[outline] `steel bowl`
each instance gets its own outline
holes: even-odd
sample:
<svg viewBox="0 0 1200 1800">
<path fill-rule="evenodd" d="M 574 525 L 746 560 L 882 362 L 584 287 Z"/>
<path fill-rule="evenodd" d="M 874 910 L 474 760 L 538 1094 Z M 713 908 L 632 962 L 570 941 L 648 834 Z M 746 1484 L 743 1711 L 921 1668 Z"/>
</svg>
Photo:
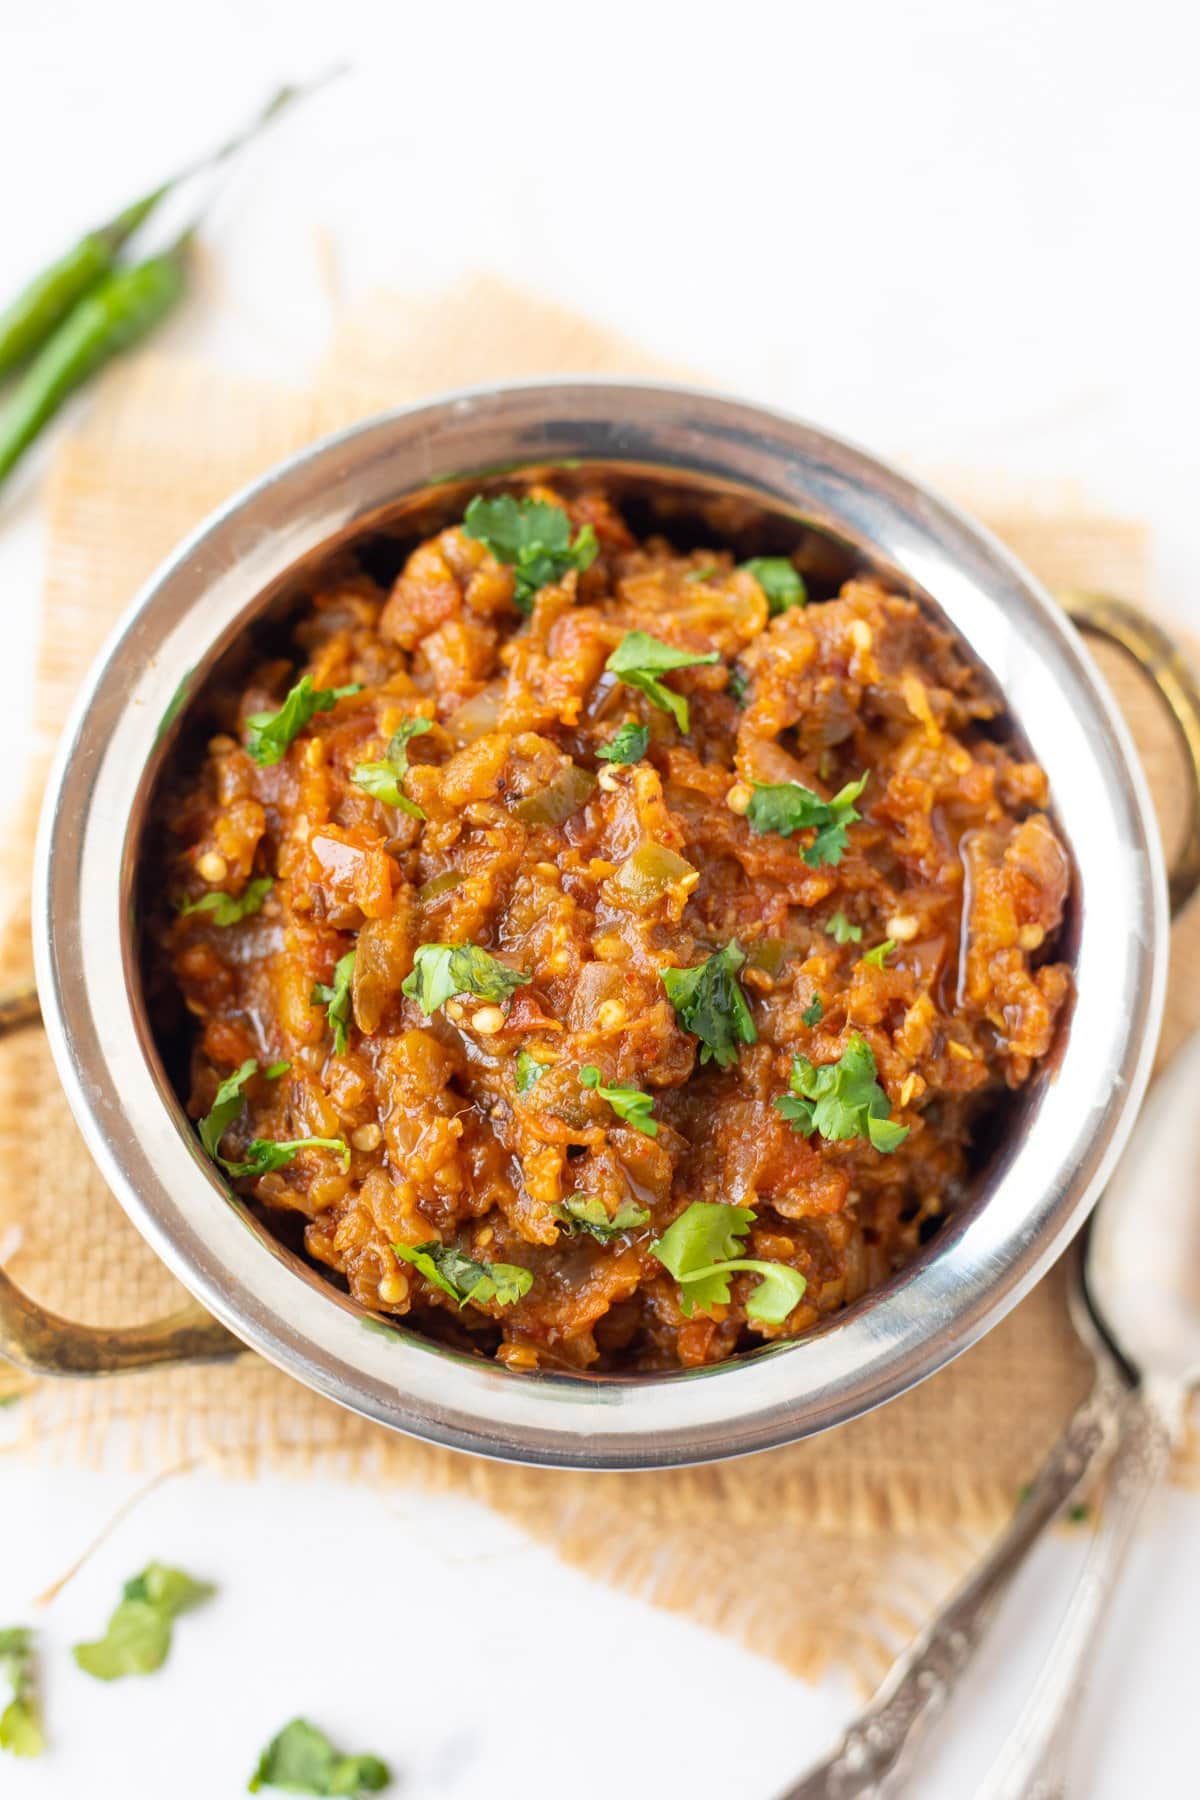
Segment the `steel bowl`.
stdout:
<svg viewBox="0 0 1200 1800">
<path fill-rule="evenodd" d="M 940 1368 L 996 1323 L 1039 1278 L 1080 1225 L 1122 1147 L 1147 1083 L 1160 1023 L 1167 963 L 1168 884 L 1150 801 L 1129 736 L 1081 641 L 1059 607 L 994 539 L 945 501 L 844 441 L 772 411 L 676 386 L 570 380 L 462 392 L 360 424 L 296 456 L 240 494 L 184 543 L 138 596 L 91 672 L 58 752 L 41 823 L 34 908 L 37 988 L 57 1067 L 89 1149 L 132 1221 L 205 1310 L 117 1333 L 89 1331 L 46 1314 L 0 1277 L 0 1350 L 33 1368 L 95 1373 L 252 1349 L 333 1400 L 389 1427 L 450 1446 L 521 1462 L 594 1468 L 659 1467 L 743 1454 L 814 1434 L 881 1404 Z M 911 1267 L 806 1337 L 696 1372 L 627 1377 L 519 1374 L 444 1348 L 367 1313 L 279 1243 L 228 1190 L 204 1154 L 164 1071 L 142 997 L 136 901 L 142 831 L 154 782 L 188 702 L 249 625 L 285 605 L 298 570 L 355 535 L 433 517 L 500 470 L 546 464 L 593 469 L 655 500 L 683 495 L 730 529 L 814 530 L 938 607 L 1004 695 L 1014 727 L 1049 774 L 1056 820 L 1074 859 L 1075 881 L 1064 945 L 1076 982 L 1072 1014 L 1052 1066 L 1037 1077 L 966 1204 Z M 1151 662 L 1195 753 L 1200 740 L 1196 697 L 1157 630 L 1120 609 L 1098 622 Z M 1187 864 L 1176 874 L 1177 899 L 1196 885 L 1200 839 L 1194 802 Z"/>
</svg>

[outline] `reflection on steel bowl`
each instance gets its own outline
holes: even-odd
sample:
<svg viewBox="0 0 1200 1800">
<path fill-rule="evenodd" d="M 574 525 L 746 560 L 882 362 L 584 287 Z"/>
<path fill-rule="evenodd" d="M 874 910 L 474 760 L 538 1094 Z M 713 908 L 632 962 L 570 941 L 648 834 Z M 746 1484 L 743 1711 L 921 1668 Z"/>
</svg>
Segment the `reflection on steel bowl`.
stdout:
<svg viewBox="0 0 1200 1800">
<path fill-rule="evenodd" d="M 281 638 L 202 696 L 164 783 L 142 869 L 161 1041 L 212 1159 L 270 1225 L 341 1279 L 355 1302 L 517 1370 L 652 1371 L 703 1365 L 807 1331 L 905 1266 L 969 1192 L 972 1162 L 1005 1128 L 1003 1097 L 1027 1085 L 1051 1049 L 1071 982 L 1054 949 L 1070 886 L 1069 860 L 1049 819 L 1046 775 L 1015 740 L 998 695 L 942 620 L 865 572 L 832 581 L 814 542 L 741 559 L 681 516 L 637 531 L 588 476 L 553 474 L 473 497 L 459 521 L 415 544 L 379 536 L 315 574 Z"/>
<path fill-rule="evenodd" d="M 1070 1239 L 1120 1150 L 1148 1077 L 1162 1008 L 1168 913 L 1161 849 L 1133 749 L 1089 658 L 1057 607 L 989 536 L 928 492 L 835 438 L 769 411 L 682 389 L 572 380 L 462 394 L 366 423 L 295 458 L 229 504 L 154 577 L 101 658 L 62 745 L 44 815 L 35 906 L 38 987 L 57 1064 L 87 1142 L 130 1216 L 216 1322 L 95 1334 L 44 1318 L 0 1279 L 0 1329 L 39 1366 L 110 1368 L 250 1346 L 328 1396 L 394 1428 L 490 1455 L 586 1467 L 642 1467 L 736 1454 L 799 1438 L 863 1412 L 937 1369 L 1000 1318 Z M 567 518 L 487 512 L 462 525 L 472 497 L 525 493 L 549 483 Z"/>
</svg>

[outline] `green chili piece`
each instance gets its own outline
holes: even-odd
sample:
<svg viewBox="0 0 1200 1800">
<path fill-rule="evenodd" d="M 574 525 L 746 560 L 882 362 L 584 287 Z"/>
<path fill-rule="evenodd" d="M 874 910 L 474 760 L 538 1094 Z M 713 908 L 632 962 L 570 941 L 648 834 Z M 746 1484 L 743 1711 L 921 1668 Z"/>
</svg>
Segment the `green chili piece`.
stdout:
<svg viewBox="0 0 1200 1800">
<path fill-rule="evenodd" d="M 107 361 L 148 335 L 182 297 L 186 285 L 187 235 L 173 249 L 130 268 L 116 270 L 84 297 L 47 341 L 20 380 L 0 415 L 0 484 L 5 479 L 41 431 L 77 389 Z"/>
<path fill-rule="evenodd" d="M 172 176 L 103 225 L 89 231 L 63 254 L 34 277 L 0 314 L 0 377 L 7 374 L 30 358 L 46 342 L 84 296 L 115 270 L 118 253 L 166 195 L 202 169 L 220 164 L 252 139 L 294 100 L 313 89 L 285 86 L 278 90 L 258 116 L 231 139 Z"/>
</svg>

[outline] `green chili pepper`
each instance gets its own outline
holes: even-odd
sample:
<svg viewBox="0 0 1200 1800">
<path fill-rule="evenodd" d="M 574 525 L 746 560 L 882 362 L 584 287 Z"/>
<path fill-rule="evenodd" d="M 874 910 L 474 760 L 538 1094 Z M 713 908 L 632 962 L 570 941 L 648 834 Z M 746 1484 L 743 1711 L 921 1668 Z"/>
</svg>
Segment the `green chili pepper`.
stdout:
<svg viewBox="0 0 1200 1800">
<path fill-rule="evenodd" d="M 115 269 L 119 251 L 167 194 L 203 169 L 220 164 L 251 140 L 295 100 L 306 95 L 332 77 L 326 76 L 303 87 L 282 86 L 251 124 L 212 152 L 187 166 L 101 227 L 89 231 L 73 247 L 33 279 L 0 315 L 0 378 L 28 359 L 44 344 L 82 298 Z"/>
<path fill-rule="evenodd" d="M 77 303 L 28 367 L 0 413 L 0 485 L 42 429 L 68 399 L 101 365 L 148 334 L 182 297 L 186 283 L 188 234 L 168 251 L 129 268 L 116 268 Z"/>
<path fill-rule="evenodd" d="M 132 205 L 102 228 L 89 232 L 60 258 L 36 276 L 0 315 L 0 377 L 32 355 L 66 317 L 81 298 L 112 270 L 119 250 L 172 185 L 170 181 Z"/>
</svg>

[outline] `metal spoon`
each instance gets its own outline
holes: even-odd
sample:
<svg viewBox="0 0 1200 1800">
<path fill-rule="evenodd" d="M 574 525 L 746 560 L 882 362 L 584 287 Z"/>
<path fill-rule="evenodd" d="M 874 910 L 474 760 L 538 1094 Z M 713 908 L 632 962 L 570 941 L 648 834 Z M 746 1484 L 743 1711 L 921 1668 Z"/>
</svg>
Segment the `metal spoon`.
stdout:
<svg viewBox="0 0 1200 1800">
<path fill-rule="evenodd" d="M 1165 1476 L 1184 1425 L 1190 1391 L 1200 1382 L 1200 1038 L 1197 1034 L 1178 1053 L 1151 1093 L 1116 1175 L 1097 1210 L 1088 1243 L 1084 1294 L 1100 1327 L 1139 1380 L 1125 1403 L 1100 1522 L 1068 1611 L 1032 1695 L 982 1789 L 978 1800 L 1058 1800 L 1065 1794 L 1068 1753 L 1101 1624 L 1138 1521 L 1153 1490 Z"/>
<path fill-rule="evenodd" d="M 907 1788 L 917 1744 L 949 1699 L 970 1662 L 1002 1597 L 1035 1542 L 1092 1470 L 1117 1447 L 1105 1505 L 1081 1580 L 1039 1686 L 979 1800 L 1054 1800 L 1062 1791 L 1061 1766 L 1098 1623 L 1144 1501 L 1167 1468 L 1190 1388 L 1200 1380 L 1200 1035 L 1191 1038 L 1153 1088 L 1117 1173 L 1098 1205 L 1085 1246 L 1071 1249 L 1071 1319 L 1097 1365 L 1093 1390 L 1065 1428 L 1012 1522 L 988 1556 L 906 1651 L 834 1751 L 777 1800 L 882 1800 Z M 1138 1381 L 1133 1389 L 1121 1363 Z"/>
</svg>

